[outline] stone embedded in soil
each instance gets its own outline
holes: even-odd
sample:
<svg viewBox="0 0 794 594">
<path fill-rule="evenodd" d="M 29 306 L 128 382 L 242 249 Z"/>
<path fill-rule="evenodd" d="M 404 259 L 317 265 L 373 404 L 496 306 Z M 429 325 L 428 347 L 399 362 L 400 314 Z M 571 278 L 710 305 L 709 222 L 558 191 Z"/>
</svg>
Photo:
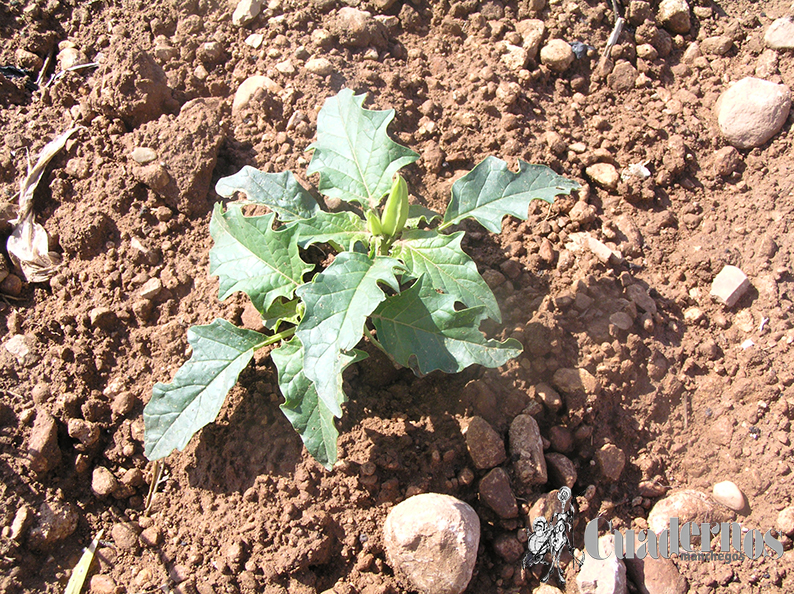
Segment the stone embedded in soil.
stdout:
<svg viewBox="0 0 794 594">
<path fill-rule="evenodd" d="M 741 511 L 747 507 L 747 500 L 742 492 L 736 484 L 730 481 L 723 481 L 713 485 L 712 495 L 715 501 L 735 511 Z"/>
<path fill-rule="evenodd" d="M 58 52 L 57 56 L 58 66 L 58 70 L 67 70 L 75 66 L 85 64 L 89 62 L 84 53 L 73 47 L 67 47 Z"/>
<path fill-rule="evenodd" d="M 483 417 L 475 416 L 471 420 L 467 428 L 465 437 L 468 450 L 476 469 L 490 469 L 502 463 L 506 458 L 506 454 L 503 439 Z"/>
<path fill-rule="evenodd" d="M 586 168 L 585 172 L 588 178 L 600 186 L 608 190 L 616 190 L 620 180 L 620 176 L 615 166 L 610 163 L 594 163 Z"/>
<path fill-rule="evenodd" d="M 143 165 L 156 160 L 157 158 L 157 152 L 153 149 L 146 147 L 135 147 L 131 153 L 130 152 L 130 157 L 136 162 Z"/>
<path fill-rule="evenodd" d="M 610 534 L 598 538 L 599 557 L 603 557 L 603 560 L 597 560 L 585 552 L 584 562 L 576 578 L 580 594 L 624 594 L 628 593 L 626 574 L 626 568 L 623 560 L 617 558 L 614 552 L 614 536 Z"/>
<path fill-rule="evenodd" d="M 333 65 L 327 58 L 321 57 L 308 59 L 304 66 L 307 71 L 318 76 L 328 76 L 332 74 L 334 70 Z"/>
<path fill-rule="evenodd" d="M 19 542 L 33 519 L 33 513 L 30 507 L 23 504 L 18 508 L 10 525 L 9 538 L 13 541 Z"/>
<path fill-rule="evenodd" d="M 42 503 L 39 509 L 39 517 L 38 524 L 31 530 L 28 541 L 31 548 L 35 550 L 43 550 L 48 548 L 71 535 L 77 527 L 78 521 L 78 513 L 72 505 L 67 502 L 56 501 Z"/>
<path fill-rule="evenodd" d="M 619 60 L 615 65 L 612 71 L 607 77 L 607 84 L 614 90 L 620 92 L 627 92 L 633 89 L 637 80 L 639 73 L 637 69 L 627 60 Z"/>
<path fill-rule="evenodd" d="M 145 282 L 139 289 L 138 292 L 139 296 L 144 299 L 155 299 L 163 289 L 162 282 L 159 278 L 155 277 Z"/>
<path fill-rule="evenodd" d="M 663 495 L 667 492 L 667 488 L 654 480 L 641 481 L 638 486 L 639 493 L 644 497 L 653 498 L 659 497 Z"/>
<path fill-rule="evenodd" d="M 101 466 L 98 466 L 93 469 L 91 487 L 93 492 L 100 497 L 105 497 L 111 495 L 119 486 L 118 481 L 111 471 Z"/>
<path fill-rule="evenodd" d="M 609 318 L 610 323 L 621 330 L 626 331 L 630 330 L 632 327 L 634 322 L 630 315 L 624 312 L 616 312 L 611 314 Z"/>
<path fill-rule="evenodd" d="M 721 521 L 723 514 L 718 514 L 707 495 L 699 491 L 688 489 L 673 493 L 658 501 L 651 510 L 648 516 L 648 525 L 657 535 L 669 528 L 670 518 L 678 518 L 679 526 L 687 522 L 706 522 Z"/>
<path fill-rule="evenodd" d="M 625 559 L 628 574 L 639 590 L 641 594 L 686 594 L 688 590 L 688 584 L 686 578 L 681 575 L 674 562 L 668 558 L 660 556 L 657 560 L 647 554 L 643 559 L 637 557 Z M 635 551 L 645 542 L 635 536 Z"/>
<path fill-rule="evenodd" d="M 81 443 L 75 446 L 77 449 L 84 450 L 95 444 L 98 440 L 100 436 L 100 430 L 97 425 L 83 419 L 76 418 L 72 418 L 68 420 L 67 431 L 70 437 L 79 441 Z"/>
<path fill-rule="evenodd" d="M 781 532 L 790 537 L 794 537 L 794 505 L 785 508 L 779 512 L 776 520 L 775 527 Z"/>
<path fill-rule="evenodd" d="M 518 516 L 518 509 L 516 499 L 512 491 L 508 473 L 502 468 L 493 468 L 481 481 L 479 487 L 480 499 L 503 519 L 514 518 Z"/>
<path fill-rule="evenodd" d="M 657 22 L 667 27 L 673 33 L 684 34 L 690 31 L 691 25 L 690 8 L 686 0 L 662 0 L 659 4 L 658 10 L 656 18 Z"/>
<path fill-rule="evenodd" d="M 529 52 L 524 48 L 516 45 L 506 44 L 505 47 L 505 52 L 501 57 L 501 61 L 509 70 L 517 72 L 525 67 L 529 59 Z"/>
<path fill-rule="evenodd" d="M 518 480 L 525 486 L 540 484 L 545 484 L 548 479 L 546 463 L 543 450 L 543 444 L 538 424 L 532 416 L 520 413 L 512 422 L 509 430 L 510 450 L 514 460 L 513 464 Z"/>
<path fill-rule="evenodd" d="M 91 577 L 89 584 L 91 593 L 94 594 L 115 594 L 117 586 L 111 575 L 104 574 L 96 574 Z"/>
<path fill-rule="evenodd" d="M 619 448 L 613 444 L 604 444 L 596 453 L 596 459 L 603 474 L 612 481 L 617 481 L 620 477 L 625 466 L 626 460 L 625 453 Z"/>
<path fill-rule="evenodd" d="M 769 27 L 766 32 L 764 38 L 765 43 L 769 48 L 778 50 L 783 49 L 794 49 L 794 17 L 790 16 L 785 16 L 775 20 Z"/>
<path fill-rule="evenodd" d="M 575 55 L 569 43 L 562 39 L 552 39 L 540 50 L 540 55 L 541 63 L 554 72 L 561 73 L 568 69 L 575 59 Z"/>
<path fill-rule="evenodd" d="M 495 552 L 507 563 L 515 563 L 521 558 L 526 551 L 526 547 L 519 541 L 513 533 L 501 534 L 494 539 L 493 546 Z"/>
<path fill-rule="evenodd" d="M 251 102 L 255 100 L 263 94 L 268 93 L 272 95 L 276 95 L 281 92 L 281 87 L 270 78 L 262 75 L 255 75 L 247 78 L 240 84 L 235 93 L 232 105 L 232 114 L 237 114 L 248 106 Z"/>
<path fill-rule="evenodd" d="M 411 497 L 394 507 L 388 515 L 383 528 L 384 544 L 389 564 L 396 573 L 407 578 L 412 587 L 422 592 L 438 594 L 459 594 L 465 590 L 471 578 L 476 560 L 480 534 L 480 524 L 478 516 L 468 504 L 448 495 L 429 493 Z"/>
<path fill-rule="evenodd" d="M 542 402 L 551 412 L 556 412 L 562 407 L 563 403 L 561 396 L 553 387 L 545 383 L 540 383 L 535 386 L 535 391 Z"/>
<path fill-rule="evenodd" d="M 142 531 L 139 537 L 139 542 L 145 547 L 150 548 L 154 548 L 160 545 L 163 540 L 162 532 L 157 526 L 149 526 Z"/>
<path fill-rule="evenodd" d="M 566 486 L 573 488 L 578 478 L 578 474 L 575 465 L 568 457 L 563 454 L 551 452 L 553 453 L 547 453 L 545 457 L 550 480 L 554 486 Z"/>
<path fill-rule="evenodd" d="M 706 38 L 701 41 L 700 46 L 702 52 L 707 55 L 723 56 L 729 51 L 733 45 L 733 39 L 727 36 L 722 35 L 720 36 L 715 36 Z"/>
<path fill-rule="evenodd" d="M 336 16 L 330 23 L 330 32 L 337 36 L 341 45 L 352 48 L 365 48 L 371 46 L 381 49 L 385 49 L 388 42 L 388 34 L 385 26 L 374 18 L 371 13 L 348 6 L 345 6 L 338 11 Z"/>
<path fill-rule="evenodd" d="M 714 154 L 713 166 L 715 175 L 723 177 L 728 177 L 738 170 L 742 162 L 741 155 L 735 147 L 731 146 L 727 146 L 717 150 Z"/>
<path fill-rule="evenodd" d="M 532 594 L 564 594 L 561 590 L 551 585 L 541 583 L 536 589 L 532 590 Z"/>
<path fill-rule="evenodd" d="M 47 412 L 43 410 L 38 410 L 28 443 L 28 453 L 30 460 L 30 469 L 37 473 L 44 473 L 55 468 L 60 463 L 62 455 L 57 438 L 57 425 L 55 419 Z"/>
<path fill-rule="evenodd" d="M 715 298 L 729 308 L 734 306 L 748 290 L 751 285 L 749 280 L 742 270 L 737 267 L 727 264 L 713 280 L 710 295 Z"/>
<path fill-rule="evenodd" d="M 112 329 L 116 325 L 117 319 L 115 312 L 108 308 L 100 306 L 94 308 L 89 311 L 89 320 L 92 326 L 108 330 Z"/>
<path fill-rule="evenodd" d="M 166 110 L 173 105 L 173 101 L 165 72 L 152 56 L 136 47 L 129 41 L 119 41 L 106 50 L 102 50 L 106 57 L 94 76 L 97 81 L 88 97 L 88 102 L 92 109 L 111 118 L 121 118 L 130 130 L 136 128 L 144 123 L 158 118 Z"/>
<path fill-rule="evenodd" d="M 735 83 L 721 94 L 715 105 L 715 112 L 720 130 L 725 139 L 740 150 L 763 145 L 781 130 L 789 114 L 792 99 L 791 92 L 787 86 L 752 77 L 746 77 Z"/>
<path fill-rule="evenodd" d="M 126 551 L 136 551 L 139 545 L 139 538 L 140 528 L 138 524 L 133 522 L 122 522 L 114 525 L 111 531 L 111 537 L 117 548 Z"/>
<path fill-rule="evenodd" d="M 655 314 L 657 311 L 657 306 L 654 300 L 645 288 L 638 284 L 632 284 L 627 287 L 626 290 L 627 295 L 630 300 L 641 309 L 651 314 Z"/>
<path fill-rule="evenodd" d="M 240 0 L 235 9 L 232 15 L 232 24 L 238 27 L 241 27 L 247 24 L 257 17 L 260 12 L 263 0 Z"/>
<path fill-rule="evenodd" d="M 552 381 L 555 386 L 562 392 L 568 394 L 583 393 L 591 395 L 597 395 L 600 391 L 600 385 L 598 381 L 587 369 L 581 368 L 561 368 L 554 373 Z"/>
<path fill-rule="evenodd" d="M 522 38 L 522 44 L 527 53 L 528 60 L 536 60 L 541 43 L 546 31 L 545 23 L 539 19 L 527 19 L 518 22 L 515 26 L 516 30 Z"/>
</svg>

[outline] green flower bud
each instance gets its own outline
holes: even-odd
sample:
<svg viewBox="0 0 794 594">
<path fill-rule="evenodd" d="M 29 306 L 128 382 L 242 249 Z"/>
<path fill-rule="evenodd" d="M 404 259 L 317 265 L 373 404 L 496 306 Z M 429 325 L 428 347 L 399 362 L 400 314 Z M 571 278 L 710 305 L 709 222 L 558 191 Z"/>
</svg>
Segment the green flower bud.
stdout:
<svg viewBox="0 0 794 594">
<path fill-rule="evenodd" d="M 404 179 L 398 174 L 393 183 L 390 194 L 384 206 L 381 218 L 381 223 L 383 235 L 387 237 L 393 237 L 401 232 L 408 217 L 408 210 L 409 206 L 407 185 Z"/>
<path fill-rule="evenodd" d="M 382 231 L 381 224 L 380 220 L 375 211 L 366 211 L 366 217 L 370 233 L 377 236 L 382 235 Z"/>
</svg>

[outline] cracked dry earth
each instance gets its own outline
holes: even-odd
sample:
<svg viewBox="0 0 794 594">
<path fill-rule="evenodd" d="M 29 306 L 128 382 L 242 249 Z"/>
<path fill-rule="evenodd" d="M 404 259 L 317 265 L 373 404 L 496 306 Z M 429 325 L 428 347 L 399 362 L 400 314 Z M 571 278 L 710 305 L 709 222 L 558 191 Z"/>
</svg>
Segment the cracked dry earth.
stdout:
<svg viewBox="0 0 794 594">
<path fill-rule="evenodd" d="M 381 528 L 389 510 L 412 493 L 448 493 L 472 505 L 483 530 L 469 592 L 534 592 L 541 574 L 521 570 L 527 528 L 562 484 L 570 484 L 579 509 L 574 537 L 580 548 L 585 523 L 599 515 L 619 529 L 647 527 L 650 510 L 670 493 L 698 490 L 710 512 L 750 530 L 779 530 L 784 557 L 714 563 L 679 560 L 628 578 L 630 592 L 794 592 L 793 524 L 782 511 L 793 504 L 791 422 L 794 413 L 793 289 L 794 137 L 784 113 L 769 137 L 748 147 L 720 130 L 714 104 L 731 83 L 750 76 L 794 89 L 794 50 L 770 47 L 764 36 L 774 21 L 794 11 L 788 2 L 689 0 L 687 22 L 662 17 L 670 1 L 626 2 L 627 23 L 606 67 L 598 59 L 614 26 L 610 3 L 593 0 L 439 0 L 273 0 L 241 27 L 231 20 L 236 5 L 212 0 L 138 1 L 13 0 L 0 3 L 0 63 L 50 75 L 66 67 L 95 61 L 34 92 L 6 69 L 0 79 L 0 190 L 3 237 L 8 236 L 20 180 L 45 143 L 73 125 L 81 127 L 48 166 L 36 195 L 34 209 L 65 264 L 48 283 L 27 283 L 14 271 L 0 283 L 0 592 L 61 592 L 85 545 L 105 529 L 86 590 L 101 593 L 139 592 L 394 593 L 411 591 L 386 560 Z M 200 431 L 184 452 L 171 454 L 148 516 L 143 512 L 153 468 L 142 452 L 142 409 L 155 382 L 168 382 L 187 357 L 186 328 L 222 317 L 252 328 L 258 325 L 241 296 L 218 302 L 216 279 L 208 276 L 209 224 L 216 180 L 247 165 L 304 176 L 318 111 L 326 98 L 345 87 L 369 93 L 368 108 L 397 110 L 392 137 L 423 155 L 405 170 L 414 201 L 443 211 L 452 182 L 488 155 L 545 164 L 582 184 L 582 190 L 549 206 L 534 202 L 526 222 L 508 218 L 498 237 L 470 222 L 464 246 L 498 296 L 506 323 L 483 329 L 524 343 L 524 355 L 497 370 L 469 369 L 456 376 L 416 377 L 373 352 L 345 376 L 351 398 L 340 426 L 339 463 L 330 473 L 311 460 L 280 411 L 274 366 L 261 351 L 230 394 L 217 422 Z M 484 448 L 469 425 L 487 423 L 510 448 L 508 429 L 521 412 L 536 419 L 550 471 L 546 484 L 522 485 L 512 457 L 500 462 L 502 497 L 517 498 L 517 516 L 494 508 L 480 483 L 492 468 L 474 463 Z M 747 274 L 749 285 L 731 307 L 710 296 L 714 280 L 727 264 Z M 733 481 L 748 502 L 739 512 L 713 500 L 713 485 Z M 575 567 L 566 560 L 567 592 L 578 592 Z"/>
</svg>

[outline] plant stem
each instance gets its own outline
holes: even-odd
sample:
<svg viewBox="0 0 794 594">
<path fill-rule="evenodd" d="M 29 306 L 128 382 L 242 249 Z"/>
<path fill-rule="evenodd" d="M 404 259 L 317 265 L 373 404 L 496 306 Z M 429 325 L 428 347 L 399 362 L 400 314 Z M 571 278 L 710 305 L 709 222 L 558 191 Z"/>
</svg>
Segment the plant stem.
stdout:
<svg viewBox="0 0 794 594">
<path fill-rule="evenodd" d="M 256 349 L 273 344 L 287 338 L 291 337 L 295 333 L 296 327 L 293 327 L 273 335 L 257 345 Z"/>
</svg>

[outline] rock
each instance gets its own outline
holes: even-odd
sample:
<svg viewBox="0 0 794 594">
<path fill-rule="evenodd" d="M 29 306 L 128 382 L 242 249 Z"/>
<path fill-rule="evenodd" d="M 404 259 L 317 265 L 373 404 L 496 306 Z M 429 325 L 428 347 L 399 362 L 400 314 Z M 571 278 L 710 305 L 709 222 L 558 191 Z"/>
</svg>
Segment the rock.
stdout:
<svg viewBox="0 0 794 594">
<path fill-rule="evenodd" d="M 160 545 L 163 541 L 162 531 L 157 526 L 149 526 L 142 531 L 139 537 L 140 543 L 145 547 L 150 548 L 154 548 Z"/>
<path fill-rule="evenodd" d="M 634 322 L 630 315 L 624 312 L 616 312 L 611 314 L 609 318 L 610 323 L 622 331 L 626 331 L 630 330 L 633 326 Z"/>
<path fill-rule="evenodd" d="M 641 309 L 652 315 L 657 312 L 657 307 L 655 301 L 650 296 L 645 288 L 638 284 L 632 284 L 627 287 L 626 290 L 627 295 L 630 300 Z"/>
<path fill-rule="evenodd" d="M 32 71 L 39 71 L 43 66 L 43 61 L 41 57 L 34 53 L 19 47 L 15 52 L 16 62 L 18 67 L 24 69 Z"/>
<path fill-rule="evenodd" d="M 639 73 L 637 69 L 628 60 L 618 60 L 612 71 L 607 77 L 607 82 L 612 89 L 619 92 L 626 92 L 632 90 L 635 86 Z"/>
<path fill-rule="evenodd" d="M 47 412 L 39 409 L 33 426 L 28 444 L 28 455 L 30 459 L 30 469 L 37 473 L 44 473 L 53 469 L 60 463 L 62 455 L 57 438 L 57 425 L 55 419 Z"/>
<path fill-rule="evenodd" d="M 247 36 L 244 43 L 249 46 L 255 49 L 259 49 L 262 45 L 264 41 L 264 35 L 260 33 L 253 33 Z"/>
<path fill-rule="evenodd" d="M 747 506 L 747 500 L 742 492 L 735 483 L 728 481 L 724 481 L 713 485 L 712 495 L 715 501 L 737 512 L 744 510 Z"/>
<path fill-rule="evenodd" d="M 686 0 L 662 0 L 659 4 L 656 21 L 668 28 L 672 33 L 683 34 L 688 33 L 691 27 L 690 9 Z"/>
<path fill-rule="evenodd" d="M 574 52 L 569 44 L 565 41 L 561 39 L 552 39 L 541 49 L 540 54 L 541 63 L 545 65 L 551 70 L 558 73 L 562 73 L 570 67 L 575 58 Z"/>
<path fill-rule="evenodd" d="M 620 477 L 625 466 L 626 459 L 625 454 L 622 450 L 613 444 L 604 444 L 596 453 L 596 458 L 603 474 L 612 481 L 617 481 Z"/>
<path fill-rule="evenodd" d="M 100 574 L 94 574 L 90 580 L 90 590 L 92 594 L 115 594 L 116 590 L 116 583 L 110 575 Z"/>
<path fill-rule="evenodd" d="M 735 83 L 721 94 L 715 105 L 715 111 L 720 130 L 724 138 L 737 148 L 743 149 L 756 147 L 765 143 L 780 131 L 788 116 L 791 104 L 791 93 L 787 86 L 752 77 L 746 77 Z"/>
<path fill-rule="evenodd" d="M 740 167 L 742 162 L 741 155 L 735 147 L 731 146 L 726 146 L 716 151 L 714 155 L 713 167 L 715 175 L 723 177 L 728 177 L 736 171 Z"/>
<path fill-rule="evenodd" d="M 162 282 L 159 278 L 155 277 L 145 282 L 138 291 L 139 296 L 144 299 L 155 299 L 163 289 Z"/>
<path fill-rule="evenodd" d="M 546 31 L 545 23 L 539 19 L 527 19 L 516 23 L 515 27 L 522 39 L 522 44 L 527 53 L 528 60 L 536 60 L 541 43 Z"/>
<path fill-rule="evenodd" d="M 281 87 L 269 78 L 262 75 L 256 75 L 247 78 L 239 86 L 235 94 L 232 106 L 232 113 L 237 114 L 246 107 L 253 101 L 265 93 L 269 93 L 275 95 L 281 91 Z"/>
<path fill-rule="evenodd" d="M 705 316 L 704 312 L 697 306 L 693 306 L 684 311 L 684 319 L 687 324 L 692 325 L 696 324 L 703 320 Z"/>
<path fill-rule="evenodd" d="M 794 49 L 794 17 L 790 16 L 785 16 L 775 20 L 766 31 L 764 38 L 764 42 L 769 48 L 778 50 L 783 49 Z"/>
<path fill-rule="evenodd" d="M 22 504 L 17 510 L 11 523 L 9 536 L 12 541 L 19 542 L 22 538 L 26 530 L 33 519 L 33 512 L 29 506 Z"/>
<path fill-rule="evenodd" d="M 502 463 L 506 458 L 506 454 L 503 439 L 483 417 L 476 416 L 471 419 L 465 434 L 467 448 L 476 468 L 481 469 L 490 469 Z"/>
<path fill-rule="evenodd" d="M 569 212 L 568 215 L 572 222 L 576 223 L 582 226 L 588 225 L 595 221 L 597 210 L 595 206 L 582 201 L 577 201 Z"/>
<path fill-rule="evenodd" d="M 598 538 L 599 557 L 606 557 L 602 560 L 597 560 L 586 553 L 584 562 L 576 578 L 580 594 L 627 594 L 626 568 L 622 560 L 617 558 L 614 552 L 614 536 L 609 534 Z"/>
<path fill-rule="evenodd" d="M 107 307 L 96 307 L 89 311 L 89 319 L 92 326 L 108 330 L 112 329 L 117 324 L 117 318 L 115 313 Z"/>
<path fill-rule="evenodd" d="M 161 163 L 150 163 L 145 166 L 133 169 L 133 177 L 147 186 L 156 193 L 163 193 L 167 191 L 169 186 L 173 180 L 166 167 Z"/>
<path fill-rule="evenodd" d="M 780 511 L 777 517 L 775 527 L 781 532 L 793 538 L 794 534 L 794 505 L 791 505 Z"/>
<path fill-rule="evenodd" d="M 27 338 L 22 334 L 15 334 L 8 339 L 3 345 L 6 351 L 7 351 L 16 358 L 19 362 L 23 362 L 28 354 L 30 354 L 30 348 L 28 345 Z"/>
<path fill-rule="evenodd" d="M 511 453 L 515 460 L 514 465 L 517 478 L 526 487 L 537 484 L 544 484 L 548 481 L 547 469 L 543 449 L 543 445 L 538 424 L 532 416 L 525 414 L 519 414 L 512 422 L 509 430 L 510 446 Z"/>
<path fill-rule="evenodd" d="M 67 431 L 70 437 L 80 441 L 80 445 L 76 446 L 77 449 L 85 450 L 95 444 L 98 440 L 100 436 L 100 430 L 98 426 L 93 423 L 77 418 L 72 418 L 68 420 Z"/>
<path fill-rule="evenodd" d="M 15 274 L 7 274 L 0 282 L 0 293 L 13 297 L 20 297 L 23 287 L 23 282 L 21 278 Z"/>
<path fill-rule="evenodd" d="M 541 241 L 538 252 L 538 256 L 546 263 L 550 265 L 553 265 L 557 258 L 557 252 L 554 248 L 552 242 L 547 238 L 543 238 Z"/>
<path fill-rule="evenodd" d="M 563 453 L 569 453 L 573 451 L 574 444 L 573 435 L 570 429 L 561 425 L 554 425 L 549 430 L 548 437 L 553 450 Z"/>
<path fill-rule="evenodd" d="M 728 53 L 733 45 L 733 39 L 723 35 L 721 36 L 708 37 L 700 42 L 700 48 L 702 52 L 707 55 L 711 55 L 722 56 Z"/>
<path fill-rule="evenodd" d="M 370 0 L 370 4 L 375 8 L 380 11 L 386 11 L 392 7 L 395 4 L 396 0 Z"/>
<path fill-rule="evenodd" d="M 658 52 L 654 46 L 649 43 L 645 43 L 637 46 L 636 50 L 637 52 L 637 57 L 647 61 L 652 62 L 658 58 Z M 637 76 L 635 73 L 635 81 Z"/>
<path fill-rule="evenodd" d="M 620 177 L 618 172 L 614 165 L 610 163 L 594 163 L 586 168 L 585 173 L 591 180 L 600 186 L 608 190 L 616 191 Z"/>
<path fill-rule="evenodd" d="M 76 66 L 88 63 L 88 60 L 86 56 L 76 48 L 66 47 L 59 52 L 57 56 L 59 70 L 67 70 L 75 66 Z"/>
<path fill-rule="evenodd" d="M 508 563 L 515 563 L 522 557 L 525 552 L 525 546 L 519 542 L 514 534 L 501 534 L 493 540 L 493 547 L 498 556 L 505 560 Z"/>
<path fill-rule="evenodd" d="M 720 521 L 713 505 L 705 494 L 695 490 L 682 490 L 669 495 L 655 504 L 648 516 L 648 525 L 657 535 L 669 528 L 670 518 L 675 517 L 679 519 L 679 527 L 686 522 L 707 522 Z"/>
<path fill-rule="evenodd" d="M 741 298 L 751 286 L 749 279 L 739 268 L 731 265 L 726 265 L 713 280 L 710 295 L 715 298 L 729 308 L 734 306 Z"/>
<path fill-rule="evenodd" d="M 224 55 L 223 45 L 216 41 L 209 41 L 200 45 L 196 51 L 196 57 L 202 62 L 206 64 L 216 64 L 220 62 Z"/>
<path fill-rule="evenodd" d="M 503 64 L 510 70 L 516 72 L 526 67 L 529 57 L 529 52 L 523 47 L 509 44 L 505 44 L 505 52 L 500 58 Z"/>
<path fill-rule="evenodd" d="M 407 499 L 393 508 L 386 519 L 383 530 L 385 547 L 388 561 L 393 570 L 407 579 L 413 588 L 423 592 L 438 594 L 459 594 L 465 590 L 471 578 L 476 560 L 480 534 L 480 524 L 478 516 L 468 504 L 448 495 L 430 493 L 417 495 Z"/>
<path fill-rule="evenodd" d="M 583 368 L 561 368 L 555 372 L 552 380 L 555 386 L 562 392 L 568 394 L 583 393 L 593 395 L 597 395 L 600 391 L 600 385 L 598 381 L 590 372 Z"/>
<path fill-rule="evenodd" d="M 631 0 L 626 11 L 626 19 L 635 27 L 642 25 L 646 21 L 652 19 L 652 11 L 649 3 L 643 0 Z"/>
<path fill-rule="evenodd" d="M 240 0 L 232 15 L 232 22 L 235 26 L 240 27 L 244 26 L 258 16 L 263 0 Z"/>
<path fill-rule="evenodd" d="M 573 488 L 578 478 L 578 474 L 574 463 L 565 455 L 558 453 L 547 453 L 545 458 L 550 479 L 554 486 L 558 487 L 565 486 Z"/>
<path fill-rule="evenodd" d="M 93 492 L 100 497 L 106 497 L 110 495 L 120 486 L 115 476 L 106 468 L 99 466 L 94 468 L 92 475 L 92 480 L 91 487 Z"/>
<path fill-rule="evenodd" d="M 328 76 L 332 74 L 334 70 L 331 62 L 326 58 L 321 57 L 317 58 L 313 58 L 308 60 L 305 65 L 305 69 L 309 72 L 321 76 Z"/>
<path fill-rule="evenodd" d="M 539 383 L 535 388 L 536 393 L 546 407 L 553 412 L 557 412 L 562 407 L 563 403 L 562 398 L 556 390 L 546 383 Z"/>
<path fill-rule="evenodd" d="M 635 558 L 626 558 L 625 562 L 629 576 L 637 586 L 641 594 L 686 594 L 688 590 L 687 580 L 682 576 L 671 559 L 659 556 L 657 560 L 647 554 L 644 559 Z M 640 540 L 635 535 L 635 550 L 645 542 Z"/>
<path fill-rule="evenodd" d="M 126 551 L 133 551 L 137 550 L 139 543 L 138 536 L 140 532 L 140 526 L 134 522 L 122 522 L 114 525 L 111 531 L 111 536 L 117 548 Z"/>
<path fill-rule="evenodd" d="M 78 521 L 78 514 L 74 507 L 68 502 L 55 501 L 42 503 L 39 509 L 39 517 L 38 524 L 31 530 L 28 541 L 31 548 L 35 550 L 44 550 L 71 535 L 77 527 Z"/>
<path fill-rule="evenodd" d="M 667 492 L 667 488 L 653 480 L 639 482 L 638 488 L 639 492 L 643 497 L 653 498 L 661 496 Z"/>
<path fill-rule="evenodd" d="M 561 590 L 553 586 L 546 584 L 541 583 L 538 587 L 532 590 L 532 594 L 564 594 Z"/>
<path fill-rule="evenodd" d="M 331 21 L 330 31 L 337 36 L 341 45 L 352 48 L 365 48 L 371 46 L 381 49 L 386 49 L 388 38 L 387 30 L 384 25 L 376 20 L 369 12 L 360 10 L 346 5 L 338 11 L 336 18 Z"/>
<path fill-rule="evenodd" d="M 479 491 L 481 500 L 485 503 L 503 519 L 514 518 L 518 516 L 518 509 L 516 499 L 512 491 L 508 474 L 503 468 L 494 468 L 480 481 Z"/>
</svg>

